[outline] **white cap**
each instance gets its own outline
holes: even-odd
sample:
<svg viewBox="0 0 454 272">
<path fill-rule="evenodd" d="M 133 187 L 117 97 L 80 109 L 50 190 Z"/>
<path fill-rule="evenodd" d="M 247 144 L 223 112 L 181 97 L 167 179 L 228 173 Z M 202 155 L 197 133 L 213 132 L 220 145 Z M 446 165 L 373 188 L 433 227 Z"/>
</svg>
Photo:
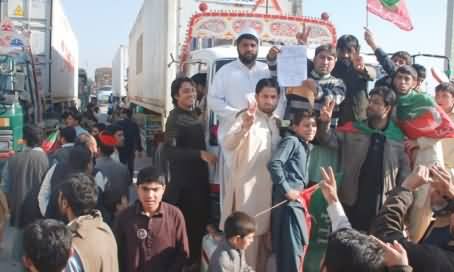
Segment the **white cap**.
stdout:
<svg viewBox="0 0 454 272">
<path fill-rule="evenodd" d="M 255 29 L 251 27 L 244 27 L 244 29 L 243 27 L 237 37 L 237 41 L 241 36 L 246 35 L 250 35 L 256 38 L 258 42 L 260 40 L 259 35 Z"/>
</svg>

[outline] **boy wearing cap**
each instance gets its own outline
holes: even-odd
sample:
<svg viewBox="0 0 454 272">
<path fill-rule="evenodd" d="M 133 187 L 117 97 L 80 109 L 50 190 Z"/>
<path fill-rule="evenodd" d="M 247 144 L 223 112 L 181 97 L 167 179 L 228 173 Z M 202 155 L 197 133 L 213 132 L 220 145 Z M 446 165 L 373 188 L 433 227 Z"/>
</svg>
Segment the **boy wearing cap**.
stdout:
<svg viewBox="0 0 454 272">
<path fill-rule="evenodd" d="M 138 175 L 137 182 L 137 190 L 138 200 L 131 206 L 121 213 L 114 227 L 114 232 L 116 236 L 119 252 L 120 271 L 136 272 L 141 271 L 161 271 L 178 272 L 182 270 L 189 257 L 189 248 L 185 222 L 181 211 L 176 207 L 161 200 L 166 187 L 164 177 L 160 175 L 157 169 L 152 167 L 148 167 L 141 170 Z"/>
</svg>

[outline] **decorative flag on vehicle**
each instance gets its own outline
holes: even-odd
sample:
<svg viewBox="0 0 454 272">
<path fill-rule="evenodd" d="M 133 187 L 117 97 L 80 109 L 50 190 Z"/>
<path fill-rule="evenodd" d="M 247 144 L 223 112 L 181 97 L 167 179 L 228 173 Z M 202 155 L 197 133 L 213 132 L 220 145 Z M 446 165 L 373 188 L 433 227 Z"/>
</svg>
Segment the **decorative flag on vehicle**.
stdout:
<svg viewBox="0 0 454 272">
<path fill-rule="evenodd" d="M 391 22 L 403 30 L 408 31 L 413 30 L 413 26 L 406 4 L 405 0 L 368 0 L 367 5 L 367 10 L 372 13 L 386 20 Z"/>
</svg>

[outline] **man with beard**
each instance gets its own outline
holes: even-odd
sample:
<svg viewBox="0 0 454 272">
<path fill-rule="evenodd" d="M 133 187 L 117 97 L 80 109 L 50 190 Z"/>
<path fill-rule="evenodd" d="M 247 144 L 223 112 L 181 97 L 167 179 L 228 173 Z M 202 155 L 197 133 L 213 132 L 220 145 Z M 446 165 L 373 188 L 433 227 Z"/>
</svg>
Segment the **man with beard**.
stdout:
<svg viewBox="0 0 454 272">
<path fill-rule="evenodd" d="M 274 112 L 279 100 L 279 87 L 275 79 L 261 79 L 258 83 L 256 89 L 256 104 L 252 102 L 249 108 L 239 113 L 232 126 L 226 135 L 222 147 L 232 153 L 232 162 L 230 179 L 225 185 L 224 205 L 221 214 L 221 226 L 232 212 L 240 211 L 253 216 L 271 207 L 272 199 L 271 200 L 272 184 L 270 175 L 267 169 L 267 164 L 280 139 L 278 120 Z M 257 271 L 265 271 L 266 260 L 270 253 L 266 246 L 266 240 L 270 231 L 270 212 L 256 218 L 257 225 L 255 242 L 246 250 L 247 263 Z"/>
<path fill-rule="evenodd" d="M 270 73 L 266 64 L 261 62 L 256 61 L 258 53 L 259 41 L 259 37 L 256 31 L 251 28 L 244 28 L 237 38 L 236 43 L 238 54 L 238 59 L 223 66 L 215 75 L 213 86 L 207 96 L 208 108 L 214 112 L 219 118 L 218 142 L 222 143 L 223 139 L 235 117 L 235 115 L 243 109 L 247 108 L 249 103 L 254 100 L 255 88 L 259 80 L 265 78 L 270 78 Z M 231 163 L 231 152 L 222 149 L 219 164 L 217 169 L 221 188 L 221 207 L 222 205 L 222 195 L 224 191 L 223 185 L 228 179 L 230 163 Z M 283 105 L 276 110 L 277 116 L 283 109 Z"/>
<path fill-rule="evenodd" d="M 339 189 L 339 196 L 353 227 L 358 230 L 368 231 L 371 223 L 386 200 L 386 194 L 400 184 L 410 172 L 409 162 L 404 150 L 404 135 L 390 117 L 392 110 L 396 103 L 396 95 L 392 90 L 386 87 L 377 87 L 372 90 L 367 108 L 367 121 L 349 122 L 335 130 L 329 130 L 333 105 L 323 108 L 320 116 L 321 122 L 318 137 L 321 143 L 338 150 L 340 161 L 340 169 L 344 170 L 342 183 Z"/>
</svg>

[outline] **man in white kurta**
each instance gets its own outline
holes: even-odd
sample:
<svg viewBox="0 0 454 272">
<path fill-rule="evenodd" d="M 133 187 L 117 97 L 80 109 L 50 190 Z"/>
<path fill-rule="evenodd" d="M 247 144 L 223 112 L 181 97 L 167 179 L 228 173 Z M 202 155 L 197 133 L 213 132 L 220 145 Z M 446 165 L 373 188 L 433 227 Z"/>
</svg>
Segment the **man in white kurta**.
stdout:
<svg viewBox="0 0 454 272">
<path fill-rule="evenodd" d="M 229 129 L 237 113 L 243 109 L 247 108 L 248 104 L 254 100 L 256 83 L 261 79 L 266 78 L 270 78 L 270 74 L 267 64 L 256 61 L 259 48 L 259 35 L 253 28 L 246 28 L 241 31 L 237 38 L 236 43 L 238 54 L 238 59 L 226 64 L 218 70 L 214 78 L 214 82 L 207 95 L 207 108 L 216 114 L 219 119 L 218 138 L 218 142 L 222 143 L 225 135 Z M 231 172 L 230 167 L 232 157 L 230 152 L 221 147 L 216 175 L 221 187 L 221 210 L 223 205 L 223 198 L 225 190 L 225 186 Z M 275 112 L 284 112 L 285 102 L 281 101 L 280 106 Z"/>
<path fill-rule="evenodd" d="M 232 155 L 229 179 L 225 184 L 224 199 L 221 215 L 221 229 L 226 218 L 234 211 L 241 211 L 254 216 L 272 207 L 272 181 L 267 166 L 272 154 L 280 140 L 278 119 L 274 112 L 279 99 L 279 92 L 277 82 L 272 79 L 263 79 L 258 82 L 255 97 L 256 103 L 250 103 L 247 109 L 238 113 L 232 125 L 226 134 L 222 143 L 223 149 Z M 270 254 L 270 245 L 266 243 L 270 230 L 270 213 L 266 212 L 256 217 L 257 227 L 255 242 L 246 251 L 247 262 L 258 271 L 265 271 L 266 261 Z"/>
</svg>

